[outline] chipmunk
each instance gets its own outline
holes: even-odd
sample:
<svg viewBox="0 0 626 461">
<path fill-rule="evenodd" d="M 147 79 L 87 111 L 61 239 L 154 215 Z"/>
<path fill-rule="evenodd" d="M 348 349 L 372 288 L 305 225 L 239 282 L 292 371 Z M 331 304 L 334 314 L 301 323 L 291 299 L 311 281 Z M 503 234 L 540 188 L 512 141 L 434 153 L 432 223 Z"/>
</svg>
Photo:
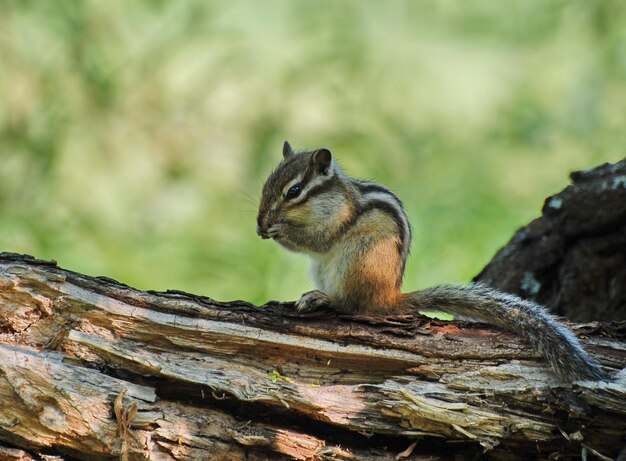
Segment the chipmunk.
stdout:
<svg viewBox="0 0 626 461">
<path fill-rule="evenodd" d="M 560 377 L 567 380 L 602 380 L 608 378 L 600 364 L 585 351 L 576 337 L 540 305 L 476 282 L 465 286 L 441 285 L 410 293 L 401 293 L 401 286 L 411 239 L 411 229 L 401 201 L 393 192 L 378 184 L 348 177 L 334 161 L 330 150 L 325 148 L 296 153 L 286 141 L 283 147 L 283 159 L 264 183 L 257 221 L 257 234 L 265 239 L 273 239 L 289 250 L 307 254 L 311 260 L 311 270 L 317 290 L 304 293 L 295 305 L 298 311 L 309 311 L 325 306 L 344 313 L 359 313 L 377 315 L 416 313 L 421 310 L 446 312 L 458 318 L 485 322 L 523 336 L 545 358 Z"/>
</svg>

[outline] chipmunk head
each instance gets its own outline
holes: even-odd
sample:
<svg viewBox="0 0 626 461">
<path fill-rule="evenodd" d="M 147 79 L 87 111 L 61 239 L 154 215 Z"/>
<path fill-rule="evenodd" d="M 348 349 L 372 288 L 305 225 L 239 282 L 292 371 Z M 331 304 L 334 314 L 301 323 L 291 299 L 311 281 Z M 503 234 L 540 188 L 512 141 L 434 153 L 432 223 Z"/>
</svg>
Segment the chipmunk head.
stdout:
<svg viewBox="0 0 626 461">
<path fill-rule="evenodd" d="M 316 199 L 334 187 L 337 173 L 330 150 L 324 148 L 298 153 L 294 152 L 289 143 L 285 142 L 283 148 L 283 159 L 264 183 L 257 221 L 257 233 L 263 238 L 274 238 L 279 241 L 284 237 L 284 233 L 276 230 L 288 227 L 305 227 L 315 220 L 325 219 L 319 214 L 324 213 L 324 206 L 316 206 Z"/>
</svg>

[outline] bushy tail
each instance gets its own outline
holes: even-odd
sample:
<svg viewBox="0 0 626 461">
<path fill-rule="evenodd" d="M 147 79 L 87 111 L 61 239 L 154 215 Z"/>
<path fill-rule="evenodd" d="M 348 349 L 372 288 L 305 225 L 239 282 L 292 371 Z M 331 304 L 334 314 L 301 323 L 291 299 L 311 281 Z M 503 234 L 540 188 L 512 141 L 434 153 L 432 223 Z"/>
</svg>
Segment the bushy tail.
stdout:
<svg viewBox="0 0 626 461">
<path fill-rule="evenodd" d="M 543 355 L 559 376 L 567 380 L 605 380 L 609 378 L 598 362 L 585 351 L 577 338 L 565 327 L 560 324 L 543 306 L 491 288 L 478 283 L 465 286 L 441 285 L 407 294 L 405 300 L 414 308 L 421 310 L 429 310 L 442 311 L 463 319 L 472 320 L 488 323 L 523 337 L 531 344 L 533 348 Z"/>
</svg>

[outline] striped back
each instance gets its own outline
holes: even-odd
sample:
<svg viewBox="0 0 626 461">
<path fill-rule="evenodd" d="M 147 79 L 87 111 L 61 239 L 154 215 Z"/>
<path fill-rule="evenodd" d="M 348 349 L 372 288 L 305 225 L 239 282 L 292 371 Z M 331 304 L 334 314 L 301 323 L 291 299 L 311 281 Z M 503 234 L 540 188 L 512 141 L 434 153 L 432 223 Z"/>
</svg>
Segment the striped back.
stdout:
<svg viewBox="0 0 626 461">
<path fill-rule="evenodd" d="M 360 194 L 359 201 L 361 214 L 374 209 L 379 210 L 389 215 L 395 222 L 399 230 L 399 234 L 400 242 L 399 249 L 403 262 L 403 272 L 405 263 L 410 251 L 410 246 L 412 235 L 412 230 L 401 201 L 394 193 L 385 187 L 374 182 L 355 179 L 350 179 L 353 185 L 359 190 Z"/>
</svg>

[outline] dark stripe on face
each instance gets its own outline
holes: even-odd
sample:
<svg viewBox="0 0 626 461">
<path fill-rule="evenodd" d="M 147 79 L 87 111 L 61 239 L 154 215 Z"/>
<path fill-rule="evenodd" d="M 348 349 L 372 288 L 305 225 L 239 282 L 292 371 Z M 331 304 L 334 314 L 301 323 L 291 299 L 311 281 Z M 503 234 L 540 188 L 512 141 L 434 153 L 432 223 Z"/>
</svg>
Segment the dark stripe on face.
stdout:
<svg viewBox="0 0 626 461">
<path fill-rule="evenodd" d="M 292 178 L 283 185 L 283 202 L 288 205 L 293 202 L 298 203 L 306 202 L 306 198 L 303 198 L 301 194 L 297 195 L 292 198 L 287 197 L 288 191 L 284 191 L 288 184 L 289 184 L 296 178 Z M 312 179 L 315 173 L 309 169 L 305 171 L 300 182 L 295 182 L 291 184 L 291 187 L 300 186 L 300 190 L 302 191 Z"/>
<path fill-rule="evenodd" d="M 304 189 L 309 182 L 313 179 L 314 175 L 314 171 L 312 168 L 308 168 L 299 184 L 301 185 L 302 189 Z"/>
<path fill-rule="evenodd" d="M 305 196 L 302 200 L 297 203 L 302 204 L 311 198 L 329 191 L 331 189 L 336 186 L 337 180 L 334 176 L 327 180 L 311 188 L 307 191 Z"/>
</svg>

